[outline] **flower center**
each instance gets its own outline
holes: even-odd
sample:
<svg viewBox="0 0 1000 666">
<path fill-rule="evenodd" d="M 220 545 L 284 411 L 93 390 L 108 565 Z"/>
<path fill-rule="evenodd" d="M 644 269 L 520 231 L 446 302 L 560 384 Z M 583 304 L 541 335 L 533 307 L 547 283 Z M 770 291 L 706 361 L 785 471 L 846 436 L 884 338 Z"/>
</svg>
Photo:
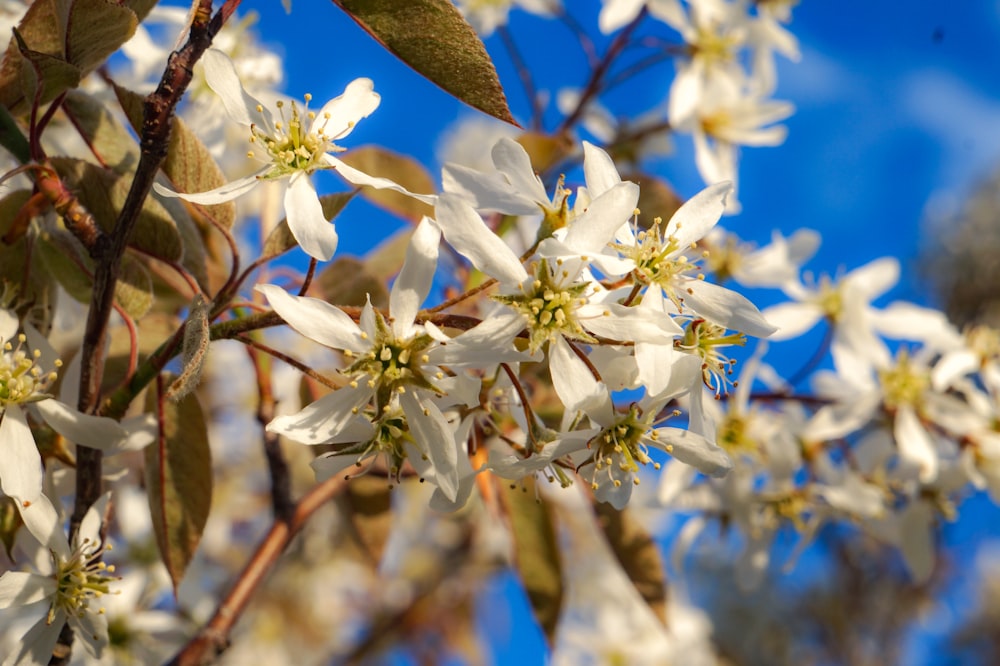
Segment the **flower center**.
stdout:
<svg viewBox="0 0 1000 666">
<path fill-rule="evenodd" d="M 46 392 L 57 376 L 56 371 L 46 373 L 36 364 L 42 353 L 37 349 L 29 354 L 23 347 L 27 338 L 23 333 L 18 336 L 16 348 L 9 340 L 3 346 L 3 350 L 0 354 L 0 408 L 9 404 L 19 404 L 41 400 L 49 397 Z M 62 362 L 56 361 L 56 367 L 60 367 Z"/>
<path fill-rule="evenodd" d="M 252 125 L 250 142 L 265 147 L 268 156 L 264 161 L 273 165 L 273 169 L 266 174 L 263 178 L 276 178 L 286 176 L 297 171 L 304 171 L 308 173 L 326 166 L 321 159 L 325 154 L 332 151 L 341 151 L 325 133 L 325 122 L 317 125 L 315 112 L 308 110 L 308 105 L 313 97 L 307 93 L 304 97 L 305 104 L 302 109 L 293 101 L 290 105 L 290 112 L 286 115 L 284 101 L 277 101 L 280 119 L 274 122 L 274 134 L 270 135 L 259 125 Z M 263 114 L 263 107 L 258 106 L 258 112 Z M 256 155 L 251 151 L 247 155 L 252 158 Z M 328 113 L 324 120 L 330 119 Z"/>
<path fill-rule="evenodd" d="M 385 406 L 378 419 L 374 422 L 375 432 L 370 440 L 350 445 L 337 451 L 337 455 L 357 455 L 355 466 L 363 469 L 355 474 L 347 474 L 343 477 L 347 480 L 366 472 L 383 456 L 386 458 L 386 466 L 389 477 L 398 481 L 403 465 L 408 455 L 404 446 L 406 441 L 412 441 L 404 412 L 397 406 Z M 372 457 L 372 463 L 364 467 L 363 461 Z"/>
<path fill-rule="evenodd" d="M 346 369 L 344 373 L 353 376 L 352 386 L 357 386 L 359 381 L 365 378 L 368 386 L 376 390 L 376 405 L 379 410 L 384 409 L 389 403 L 393 394 L 403 392 L 406 385 L 415 385 L 437 393 L 441 393 L 424 374 L 423 365 L 430 361 L 426 351 L 433 343 L 433 338 L 423 333 L 407 339 L 397 338 L 380 313 L 375 312 L 376 338 L 370 350 Z"/>
<path fill-rule="evenodd" d="M 591 482 L 592 489 L 597 490 L 599 485 L 598 475 L 604 472 L 615 487 L 621 487 L 621 480 L 613 475 L 615 468 L 628 475 L 637 473 L 640 465 L 652 464 L 655 470 L 660 470 L 660 464 L 652 461 L 648 454 L 648 449 L 642 439 L 657 440 L 657 432 L 651 429 L 647 418 L 643 417 L 637 404 L 631 404 L 628 412 L 622 415 L 610 426 L 604 429 L 587 446 L 596 449 L 593 455 L 594 473 Z M 633 483 L 638 486 L 639 478 L 633 476 Z"/>
<path fill-rule="evenodd" d="M 704 279 L 699 262 L 709 256 L 708 251 L 703 251 L 700 256 L 693 260 L 686 255 L 680 253 L 681 249 L 678 239 L 674 234 L 663 238 L 660 228 L 663 219 L 657 217 L 649 229 L 638 231 L 636 235 L 636 244 L 632 246 L 618 244 L 617 249 L 624 255 L 632 259 L 636 266 L 635 274 L 643 284 L 659 286 L 679 310 L 683 310 L 683 281 L 691 279 Z M 692 243 L 691 250 L 697 247 Z"/>
<path fill-rule="evenodd" d="M 674 340 L 674 346 L 678 350 L 697 355 L 702 359 L 703 382 L 718 395 L 726 393 L 729 384 L 736 386 L 738 382 L 729 380 L 736 362 L 725 355 L 720 349 L 730 346 L 743 346 L 746 342 L 746 336 L 742 333 L 726 334 L 726 328 L 697 317 L 689 323 L 681 340 Z"/>
<path fill-rule="evenodd" d="M 922 396 L 930 385 L 930 378 L 929 373 L 922 369 L 913 367 L 905 350 L 901 350 L 897 358 L 895 366 L 882 370 L 878 374 L 883 396 L 883 401 L 886 408 L 891 409 L 906 405 L 914 406 L 918 404 Z"/>
<path fill-rule="evenodd" d="M 53 620 L 56 610 L 62 610 L 69 614 L 81 617 L 87 612 L 89 601 L 109 593 L 109 584 L 119 578 L 108 574 L 114 573 L 114 565 L 107 565 L 99 558 L 106 549 L 86 538 L 65 562 L 56 561 L 57 570 L 54 576 L 57 582 L 56 596 L 49 613 L 49 622 Z"/>
<path fill-rule="evenodd" d="M 576 316 L 576 309 L 586 302 L 585 294 L 589 287 L 589 282 L 572 283 L 569 272 L 562 268 L 562 260 L 557 260 L 555 266 L 550 266 L 546 259 L 541 259 L 534 267 L 535 279 L 523 282 L 521 294 L 494 296 L 496 300 L 514 308 L 526 318 L 529 335 L 529 346 L 532 353 L 557 336 L 589 342 L 597 341 L 583 329 Z"/>
</svg>

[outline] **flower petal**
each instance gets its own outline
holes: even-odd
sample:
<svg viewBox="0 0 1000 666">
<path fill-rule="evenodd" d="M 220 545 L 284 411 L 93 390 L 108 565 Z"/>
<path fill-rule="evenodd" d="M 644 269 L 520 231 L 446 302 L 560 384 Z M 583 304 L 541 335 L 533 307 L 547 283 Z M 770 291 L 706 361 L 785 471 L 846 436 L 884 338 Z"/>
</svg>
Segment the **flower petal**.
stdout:
<svg viewBox="0 0 1000 666">
<path fill-rule="evenodd" d="M 369 175 L 347 164 L 341 160 L 327 153 L 323 158 L 326 163 L 334 168 L 345 180 L 354 185 L 371 187 L 377 189 L 386 189 L 399 192 L 417 200 L 432 206 L 436 203 L 437 199 L 435 195 L 420 194 L 411 192 L 402 186 L 389 179 Z"/>
<path fill-rule="evenodd" d="M 333 349 L 360 352 L 367 350 L 370 346 L 370 342 L 363 341 L 360 327 L 344 312 L 330 304 L 315 298 L 292 296 L 276 285 L 257 285 L 255 289 L 266 296 L 270 305 L 291 327 L 304 336 Z"/>
<path fill-rule="evenodd" d="M 333 224 L 328 221 L 323 213 L 323 209 L 311 180 L 306 173 L 299 171 L 291 176 L 284 198 L 284 205 L 289 229 L 302 249 L 309 255 L 321 261 L 328 261 L 335 253 L 338 243 L 338 236 Z"/>
<path fill-rule="evenodd" d="M 347 428 L 353 433 L 359 432 L 354 428 L 357 420 L 354 410 L 365 404 L 371 398 L 372 390 L 365 388 L 353 389 L 349 387 L 344 387 L 313 402 L 295 414 L 278 416 L 267 425 L 267 431 L 278 433 L 303 444 L 314 445 L 333 443 Z"/>
<path fill-rule="evenodd" d="M 411 433 L 432 466 L 435 474 L 435 483 L 447 500 L 455 502 L 459 490 L 458 449 L 455 439 L 455 434 L 438 408 L 430 400 L 421 400 L 414 390 L 399 394 L 399 402 L 406 416 Z"/>
<path fill-rule="evenodd" d="M 212 190 L 199 193 L 180 193 L 172 190 L 158 183 L 154 183 L 153 188 L 155 192 L 161 196 L 171 198 L 179 198 L 185 201 L 202 205 L 210 205 L 223 203 L 233 200 L 249 191 L 258 185 L 262 176 L 270 170 L 272 166 L 267 166 L 254 174 L 232 181 Z"/>
<path fill-rule="evenodd" d="M 336 140 L 349 134 L 353 129 L 359 120 L 367 117 L 379 107 L 381 97 L 374 91 L 374 85 L 371 79 L 365 78 L 358 78 L 349 83 L 343 94 L 327 102 L 317 114 L 311 130 L 315 131 L 321 127 L 326 136 L 332 140 Z"/>
<path fill-rule="evenodd" d="M 664 232 L 664 236 L 674 236 L 678 246 L 686 251 L 690 244 L 703 238 L 719 221 L 726 207 L 726 199 L 733 191 L 733 183 L 724 181 L 705 188 L 686 201 L 672 216 Z"/>
<path fill-rule="evenodd" d="M 52 577 L 17 571 L 9 571 L 0 576 L 0 609 L 23 606 L 41 601 L 55 595 L 57 588 L 56 581 Z"/>
<path fill-rule="evenodd" d="M 615 185 L 592 201 L 587 210 L 574 221 L 567 231 L 564 243 L 581 254 L 602 252 L 614 237 L 616 232 L 634 213 L 639 197 L 639 186 L 630 182 L 622 182 Z"/>
<path fill-rule="evenodd" d="M 466 202 L 454 195 L 442 194 L 438 201 L 436 208 L 436 220 L 448 243 L 457 251 L 472 262 L 476 268 L 508 285 L 519 285 L 528 275 L 521 262 L 510 248 L 486 226 L 482 219 Z"/>
<path fill-rule="evenodd" d="M 768 321 L 751 301 L 737 292 L 703 280 L 690 280 L 687 284 L 687 292 L 685 296 L 685 304 L 702 316 L 729 329 L 736 330 L 755 337 L 766 337 L 776 332 L 777 328 Z"/>
<path fill-rule="evenodd" d="M 397 337 L 408 337 L 418 311 L 430 291 L 437 265 L 441 232 L 439 227 L 431 220 L 425 217 L 419 224 L 411 237 L 402 268 L 391 289 L 389 310 L 393 320 L 392 325 L 393 331 Z"/>
<path fill-rule="evenodd" d="M 587 189 L 591 197 L 598 197 L 622 181 L 614 162 L 605 151 L 587 141 L 583 141 L 584 159 L 584 170 Z"/>
<path fill-rule="evenodd" d="M 220 98 L 229 117 L 235 122 L 248 127 L 253 124 L 263 121 L 267 134 L 273 134 L 273 122 L 270 114 L 258 100 L 246 92 L 242 85 L 232 60 L 223 52 L 217 49 L 207 49 L 200 60 L 204 67 L 205 79 L 209 86 Z"/>
<path fill-rule="evenodd" d="M 597 381 L 586 364 L 576 354 L 562 336 L 556 336 L 549 345 L 549 352 L 550 371 L 554 389 L 570 414 L 579 411 L 589 414 L 605 402 L 602 398 L 608 395 L 607 389 Z"/>
<path fill-rule="evenodd" d="M 729 473 L 733 468 L 733 463 L 725 450 L 701 436 L 686 430 L 675 428 L 659 428 L 655 430 L 657 434 L 657 440 L 644 440 L 665 450 L 674 458 L 697 469 L 708 476 L 721 477 Z"/>
<path fill-rule="evenodd" d="M 125 443 L 129 434 L 118 422 L 110 418 L 84 414 L 55 399 L 50 399 L 33 403 L 33 407 L 54 430 L 74 443 L 102 450 L 116 449 Z"/>
<path fill-rule="evenodd" d="M 43 494 L 38 496 L 27 506 L 19 505 L 21 516 L 25 526 L 32 535 L 44 546 L 55 553 L 58 558 L 65 560 L 71 556 L 71 549 L 60 518 L 54 506 L 47 496 Z"/>
<path fill-rule="evenodd" d="M 50 624 L 46 613 L 36 622 L 21 639 L 18 651 L 7 656 L 2 666 L 21 666 L 47 664 L 51 661 L 53 651 L 66 620 L 66 615 L 64 611 L 57 611 L 55 617 Z"/>
<path fill-rule="evenodd" d="M 3 448 L 3 463 L 0 467 L 0 488 L 7 495 L 22 501 L 32 501 L 42 493 L 42 478 L 41 459 L 22 409 L 16 405 L 9 405 L 0 416 L 0 444 Z"/>
<path fill-rule="evenodd" d="M 540 203 L 549 203 L 548 195 L 543 184 L 536 174 L 527 152 L 523 146 L 516 141 L 508 137 L 501 137 L 493 147 L 491 153 L 492 159 L 497 169 L 507 177 L 515 192 Z"/>
</svg>

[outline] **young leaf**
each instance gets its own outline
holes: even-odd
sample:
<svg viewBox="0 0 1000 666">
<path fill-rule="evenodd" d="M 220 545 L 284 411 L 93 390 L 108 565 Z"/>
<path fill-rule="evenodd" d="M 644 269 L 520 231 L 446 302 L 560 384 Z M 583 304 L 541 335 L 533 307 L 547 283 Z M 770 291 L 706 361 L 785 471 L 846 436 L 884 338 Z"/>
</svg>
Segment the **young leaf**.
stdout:
<svg viewBox="0 0 1000 666">
<path fill-rule="evenodd" d="M 422 194 L 434 192 L 435 188 L 433 180 L 425 168 L 418 162 L 409 157 L 397 154 L 377 146 L 363 146 L 340 156 L 340 159 L 349 165 L 369 175 L 387 178 L 402 186 L 411 192 Z M 417 223 L 425 216 L 434 216 L 434 211 L 432 207 L 405 194 L 387 189 L 379 189 L 364 187 L 361 191 L 362 196 L 389 212 Z"/>
<path fill-rule="evenodd" d="M 450 0 L 332 0 L 389 51 L 426 78 L 463 102 L 501 120 L 517 125 L 511 114 L 494 66 L 481 40 Z"/>
<path fill-rule="evenodd" d="M 348 535 L 364 554 L 361 559 L 376 569 L 381 561 L 392 527 L 391 490 L 386 480 L 370 476 L 361 476 L 354 479 L 348 484 L 345 492 L 335 501 L 352 528 Z"/>
<path fill-rule="evenodd" d="M 515 552 L 515 568 L 521 579 L 536 617 L 550 644 L 553 640 L 562 605 L 563 589 L 561 573 L 562 568 L 552 516 L 546 504 L 537 500 L 533 479 L 527 477 L 522 483 L 524 487 L 506 488 L 505 503 L 512 528 Z"/>
<path fill-rule="evenodd" d="M 82 92 L 70 91 L 63 102 L 63 109 L 73 124 L 87 140 L 92 150 L 101 162 L 118 174 L 133 173 L 139 159 L 139 151 L 136 139 L 108 110 L 107 103 Z"/>
<path fill-rule="evenodd" d="M 194 554 L 203 532 L 208 517 L 212 494 L 212 467 L 206 422 L 196 395 L 190 394 L 175 402 L 166 400 L 155 391 L 148 391 L 146 409 L 162 414 L 159 436 L 153 444 L 145 448 L 145 481 L 157 544 L 176 591 Z"/>
<path fill-rule="evenodd" d="M 595 510 L 599 523 L 613 552 L 636 589 L 660 620 L 666 623 L 666 612 L 667 590 L 664 565 L 659 548 L 648 532 L 627 511 L 618 511 L 609 504 L 595 501 Z"/>
<path fill-rule="evenodd" d="M 315 287 L 326 301 L 336 305 L 364 306 L 368 297 L 376 308 L 384 308 L 388 306 L 389 295 L 384 283 L 367 272 L 364 262 L 356 258 L 342 255 L 338 257 L 317 276 Z"/>
<path fill-rule="evenodd" d="M 138 24 L 138 20 L 134 12 L 122 3 L 111 0 L 72 0 L 66 25 L 66 45 L 65 49 L 67 60 L 86 74 L 95 69 L 132 37 Z"/>
<path fill-rule="evenodd" d="M 115 299 L 128 314 L 134 319 L 140 319 L 149 311 L 153 303 L 153 285 L 151 276 L 145 267 L 132 257 L 127 255 L 123 257 L 119 279 L 115 286 Z"/>
</svg>

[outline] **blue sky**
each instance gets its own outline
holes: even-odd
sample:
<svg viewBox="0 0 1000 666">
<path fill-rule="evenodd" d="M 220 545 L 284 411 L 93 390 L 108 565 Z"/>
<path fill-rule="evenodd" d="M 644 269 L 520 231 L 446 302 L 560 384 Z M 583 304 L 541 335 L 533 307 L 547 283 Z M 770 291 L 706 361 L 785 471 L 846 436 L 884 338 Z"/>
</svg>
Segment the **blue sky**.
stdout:
<svg viewBox="0 0 1000 666">
<path fill-rule="evenodd" d="M 822 232 L 825 243 L 809 267 L 818 272 L 835 272 L 841 265 L 849 270 L 888 253 L 901 259 L 904 278 L 887 300 L 902 298 L 932 304 L 915 271 L 927 210 L 951 210 L 1000 164 L 1000 56 L 1000 1 L 956 2 L 913 0 L 903 3 L 804 0 L 795 10 L 791 29 L 801 41 L 801 63 L 780 62 L 778 97 L 795 103 L 798 112 L 786 122 L 790 135 L 782 147 L 745 150 L 740 173 L 743 214 L 726 220 L 727 227 L 747 238 L 764 241 L 775 227 L 787 233 L 806 226 Z M 385 52 L 328 1 L 294 0 L 294 14 L 285 16 L 277 0 L 243 4 L 261 13 L 260 34 L 285 54 L 289 75 L 285 91 L 296 98 L 309 91 L 319 101 L 338 95 L 355 76 L 371 76 L 383 99 L 381 108 L 357 128 L 349 145 L 375 142 L 434 166 L 438 134 L 460 115 L 473 113 L 416 75 Z M 523 15 L 514 15 L 513 28 L 528 59 L 541 74 L 541 87 L 580 85 L 581 60 L 563 28 Z M 960 562 L 969 562 L 980 545 L 996 538 L 997 508 L 979 496 L 968 504 L 960 522 L 944 530 L 946 541 L 954 546 Z M 690 196 L 702 186 L 693 166 L 689 139 L 680 136 L 674 157 L 657 164 L 683 195 Z M 673 71 L 667 64 L 629 89 L 618 89 L 612 99 L 646 108 L 664 97 Z M 488 40 L 516 115 L 525 115 L 524 97 L 498 39 Z M 371 246 L 371 224 L 352 224 L 338 222 L 343 251 L 359 253 Z M 581 8 L 585 22 L 594 25 L 598 0 L 564 0 Z M 971 587 L 967 578 L 955 588 L 963 596 Z M 968 606 L 969 598 L 960 596 L 954 602 Z"/>
</svg>

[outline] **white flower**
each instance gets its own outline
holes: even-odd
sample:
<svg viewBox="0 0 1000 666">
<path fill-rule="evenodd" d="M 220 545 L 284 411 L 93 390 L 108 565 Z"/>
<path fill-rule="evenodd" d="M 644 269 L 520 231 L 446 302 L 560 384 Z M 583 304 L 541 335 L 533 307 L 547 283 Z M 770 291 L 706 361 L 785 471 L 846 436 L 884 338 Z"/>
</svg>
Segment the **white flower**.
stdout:
<svg viewBox="0 0 1000 666">
<path fill-rule="evenodd" d="M 105 549 L 100 535 L 101 525 L 109 498 L 106 493 L 87 512 L 72 545 L 68 541 L 55 508 L 45 495 L 41 495 L 28 507 L 22 507 L 21 514 L 26 528 L 51 555 L 51 566 L 37 573 L 10 571 L 0 577 L 0 608 L 33 607 L 42 615 L 22 639 L 20 651 L 8 656 L 3 665 L 48 664 L 63 626 L 68 622 L 88 653 L 99 657 L 108 640 L 107 621 L 101 607 L 92 602 L 109 592 L 109 584 L 114 581 L 113 570 L 98 559 Z"/>
<path fill-rule="evenodd" d="M 676 28 L 685 24 L 686 20 L 685 12 L 678 0 L 604 0 L 599 17 L 599 28 L 605 35 L 613 32 L 633 21 L 644 8 L 648 9 L 650 15 Z"/>
<path fill-rule="evenodd" d="M 464 334 L 450 340 L 437 331 L 432 335 L 425 326 L 415 323 L 418 310 L 430 289 L 437 260 L 440 230 L 426 217 L 414 232 L 403 268 L 390 293 L 389 321 L 368 303 L 363 309 L 358 323 L 338 308 L 318 299 L 291 296 L 275 285 L 258 286 L 276 312 L 296 331 L 319 343 L 342 352 L 351 365 L 343 371 L 350 383 L 313 403 L 294 415 L 276 417 L 267 429 L 306 444 L 360 443 L 365 446 L 346 449 L 348 463 L 383 452 L 396 464 L 407 456 L 418 468 L 424 456 L 427 460 L 428 481 L 435 482 L 448 499 L 454 500 L 458 489 L 457 446 L 455 430 L 442 413 L 442 408 L 459 404 L 478 404 L 478 381 L 461 381 L 447 377 L 442 365 L 453 369 L 522 358 L 520 352 L 488 338 L 481 344 L 468 345 Z M 404 444 L 414 444 L 421 455 L 408 457 Z M 328 467 L 320 471 L 326 476 L 341 470 Z"/>
<path fill-rule="evenodd" d="M 12 311 L 0 308 L 0 425 L 0 451 L 3 461 L 0 465 L 0 490 L 23 503 L 30 503 L 40 496 L 42 489 L 41 459 L 28 423 L 28 414 L 41 419 L 59 434 L 76 443 L 104 450 L 113 450 L 124 445 L 128 438 L 126 430 L 112 419 L 86 415 L 53 398 L 47 391 L 56 378 L 56 371 L 44 371 L 38 364 L 48 359 L 54 368 L 61 366 L 50 347 L 45 354 L 38 347 L 46 343 L 35 335 L 35 349 L 31 351 L 25 348 L 28 338 L 25 333 L 17 334 L 18 319 Z"/>
<path fill-rule="evenodd" d="M 359 121 L 372 113 L 381 102 L 370 79 L 360 78 L 350 82 L 342 95 L 326 103 L 318 113 L 308 110 L 309 95 L 305 96 L 306 106 L 301 109 L 293 101 L 286 116 L 284 104 L 279 102 L 280 119 L 276 120 L 264 106 L 244 89 L 231 59 L 220 51 L 209 49 L 202 58 L 208 84 L 220 97 L 231 120 L 251 129 L 251 145 L 256 145 L 261 154 L 250 151 L 266 165 L 253 174 L 207 192 L 187 194 L 174 192 L 158 184 L 153 187 L 161 196 L 176 197 L 198 204 L 216 204 L 229 201 L 251 190 L 263 180 L 287 180 L 284 204 L 290 231 L 309 256 L 326 261 L 334 255 L 338 240 L 336 230 L 324 217 L 318 196 L 309 176 L 318 169 L 333 169 L 352 184 L 403 192 L 433 205 L 434 197 L 413 194 L 388 179 L 372 177 L 347 165 L 332 154 L 344 150 L 333 142 L 348 135 Z"/>
<path fill-rule="evenodd" d="M 544 16 L 550 16 L 561 8 L 559 0 L 457 0 L 457 5 L 467 20 L 482 37 L 487 37 L 493 33 L 497 27 L 505 25 L 508 19 L 508 14 L 513 6 L 517 6 L 533 14 Z"/>
</svg>

